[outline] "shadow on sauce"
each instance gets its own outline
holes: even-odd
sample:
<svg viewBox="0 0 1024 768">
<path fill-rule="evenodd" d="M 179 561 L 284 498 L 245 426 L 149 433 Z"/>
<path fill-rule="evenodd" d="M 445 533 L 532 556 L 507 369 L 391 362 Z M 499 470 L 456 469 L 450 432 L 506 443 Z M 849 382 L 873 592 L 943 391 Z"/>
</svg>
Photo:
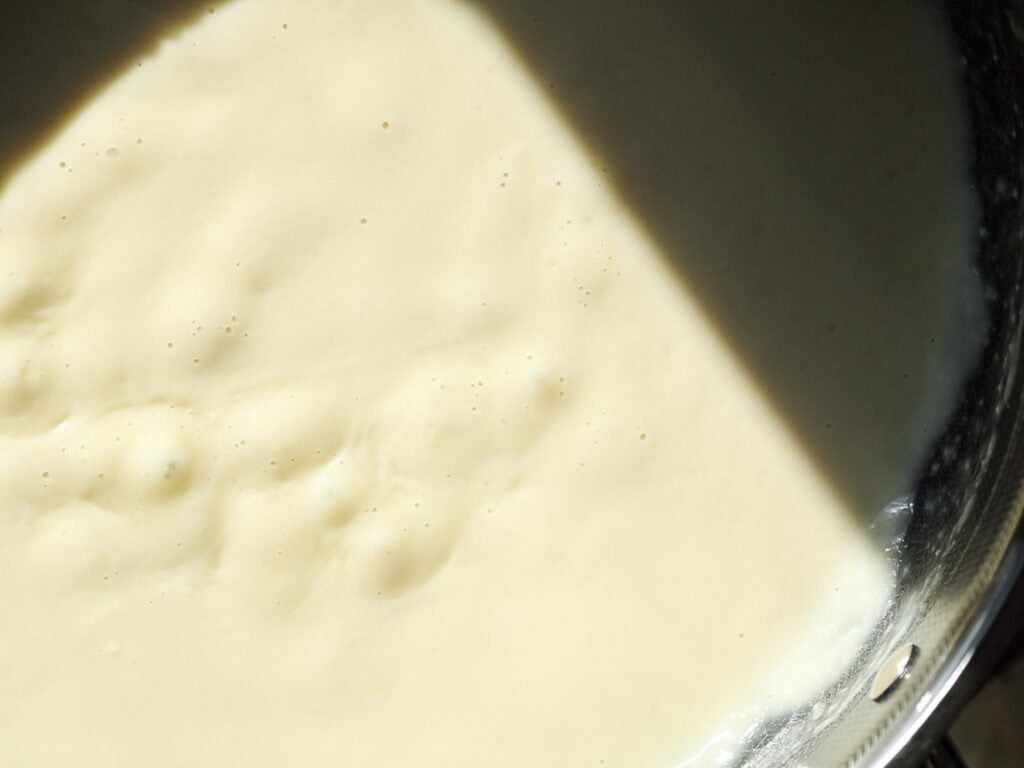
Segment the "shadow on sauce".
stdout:
<svg viewBox="0 0 1024 768">
<path fill-rule="evenodd" d="M 874 0 L 860 2 L 650 0 L 637 5 L 601 0 L 474 0 L 494 18 L 568 119 L 614 175 L 617 187 L 686 285 L 837 490 L 868 520 L 893 497 L 909 491 L 927 453 L 950 415 L 985 331 L 981 288 L 971 260 L 975 211 L 968 183 L 968 143 L 953 42 L 937 4 Z"/>
<path fill-rule="evenodd" d="M 215 6 L 195 0 L 48 0 L 44 2 L 8 2 L 0 6 L 0 185 L 8 177 L 101 87 L 150 52 L 166 34 L 192 21 Z"/>
<path fill-rule="evenodd" d="M 936 9 L 908 0 L 862 2 L 654 0 L 636 4 L 607 0 L 464 0 L 492 17 L 561 113 L 606 167 L 622 195 L 679 276 L 831 482 L 866 521 L 896 495 L 911 490 L 910 482 L 950 410 L 983 329 L 978 284 L 967 255 L 973 210 L 966 184 L 966 144 L 951 46 Z M 164 34 L 210 11 L 211 5 L 188 0 L 57 2 L 8 4 L 0 13 L 0 66 L 4 92 L 0 125 L 0 182 L 103 83 L 145 55 Z"/>
</svg>

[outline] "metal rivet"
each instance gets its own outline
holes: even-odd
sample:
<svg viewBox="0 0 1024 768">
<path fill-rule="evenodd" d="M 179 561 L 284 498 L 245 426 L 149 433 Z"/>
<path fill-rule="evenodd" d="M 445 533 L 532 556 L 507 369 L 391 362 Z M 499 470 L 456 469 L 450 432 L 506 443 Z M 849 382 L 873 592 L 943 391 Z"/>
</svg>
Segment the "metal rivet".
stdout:
<svg viewBox="0 0 1024 768">
<path fill-rule="evenodd" d="M 872 700 L 877 702 L 882 700 L 898 687 L 901 682 L 908 677 L 912 666 L 919 654 L 920 650 L 915 644 L 907 644 L 892 653 L 876 674 L 869 695 Z"/>
</svg>

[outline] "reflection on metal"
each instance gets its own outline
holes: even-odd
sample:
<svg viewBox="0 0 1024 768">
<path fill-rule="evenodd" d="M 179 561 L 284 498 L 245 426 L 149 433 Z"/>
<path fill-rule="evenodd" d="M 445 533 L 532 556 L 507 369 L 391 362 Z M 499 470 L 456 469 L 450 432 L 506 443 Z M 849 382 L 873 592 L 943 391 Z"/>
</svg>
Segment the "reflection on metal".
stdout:
<svg viewBox="0 0 1024 768">
<path fill-rule="evenodd" d="M 918 655 L 919 649 L 914 644 L 907 644 L 895 651 L 882 666 L 875 676 L 869 695 L 873 701 L 880 701 L 893 691 L 908 675 L 912 666 Z"/>
</svg>

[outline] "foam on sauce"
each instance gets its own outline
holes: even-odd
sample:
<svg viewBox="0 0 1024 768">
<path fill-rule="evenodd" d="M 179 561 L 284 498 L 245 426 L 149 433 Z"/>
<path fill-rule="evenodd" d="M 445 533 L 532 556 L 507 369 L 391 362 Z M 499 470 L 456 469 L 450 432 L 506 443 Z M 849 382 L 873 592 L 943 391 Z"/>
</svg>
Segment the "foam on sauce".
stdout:
<svg viewBox="0 0 1024 768">
<path fill-rule="evenodd" d="M 0 199 L 0 707 L 0 755 L 11 766 L 655 766 L 720 764 L 760 719 L 799 704 L 851 657 L 885 605 L 891 581 L 886 558 L 733 353 L 544 93 L 485 15 L 460 2 L 308 2 L 249 0 L 222 6 L 107 87 L 11 180 Z"/>
</svg>

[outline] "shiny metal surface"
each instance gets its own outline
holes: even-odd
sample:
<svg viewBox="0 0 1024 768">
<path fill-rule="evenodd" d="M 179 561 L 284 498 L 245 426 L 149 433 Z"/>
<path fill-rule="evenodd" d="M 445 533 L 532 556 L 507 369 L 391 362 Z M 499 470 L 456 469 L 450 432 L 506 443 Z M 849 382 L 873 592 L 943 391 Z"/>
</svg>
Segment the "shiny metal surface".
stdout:
<svg viewBox="0 0 1024 768">
<path fill-rule="evenodd" d="M 957 413 L 922 476 L 912 502 L 911 523 L 900 551 L 895 602 L 860 660 L 834 689 L 778 725 L 773 735 L 752 746 L 743 766 L 844 766 L 848 768 L 917 768 L 927 759 L 940 768 L 963 765 L 958 754 L 943 737 L 956 716 L 980 685 L 1006 642 L 1000 624 L 1015 619 L 1005 611 L 1024 575 L 1024 541 L 1021 537 L 1024 465 L 1024 369 L 1021 358 L 1022 284 L 1024 277 L 1024 118 L 1024 64 L 1020 2 L 950 0 L 945 7 L 961 53 L 962 80 L 971 123 L 973 188 L 982 212 L 976 239 L 976 266 L 985 286 L 990 329 L 983 358 L 965 391 Z M 892 649 L 913 642 L 921 649 L 910 676 L 879 703 L 870 701 L 871 683 Z"/>
<path fill-rule="evenodd" d="M 869 692 L 869 697 L 874 701 L 879 702 L 892 693 L 907 677 L 911 673 L 913 665 L 920 653 L 920 649 L 911 642 L 902 646 L 892 653 L 876 674 Z"/>
</svg>

